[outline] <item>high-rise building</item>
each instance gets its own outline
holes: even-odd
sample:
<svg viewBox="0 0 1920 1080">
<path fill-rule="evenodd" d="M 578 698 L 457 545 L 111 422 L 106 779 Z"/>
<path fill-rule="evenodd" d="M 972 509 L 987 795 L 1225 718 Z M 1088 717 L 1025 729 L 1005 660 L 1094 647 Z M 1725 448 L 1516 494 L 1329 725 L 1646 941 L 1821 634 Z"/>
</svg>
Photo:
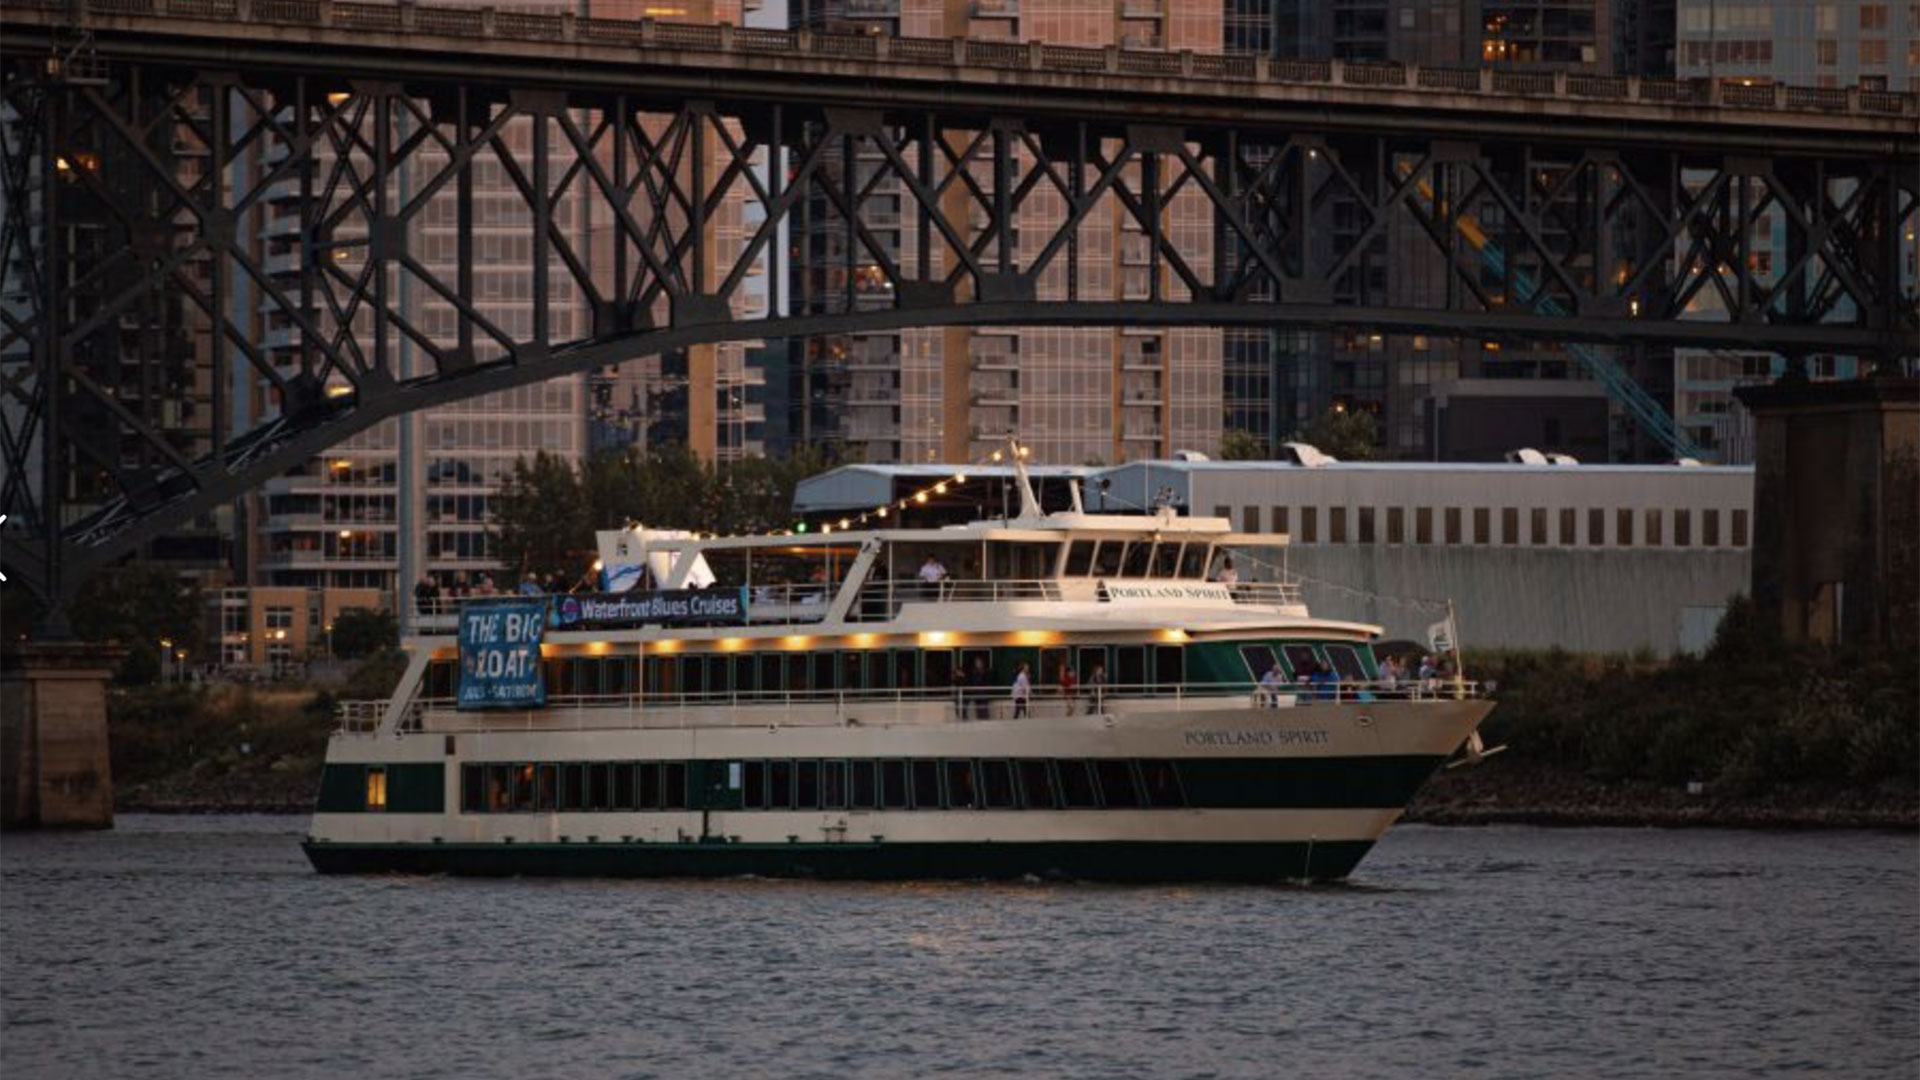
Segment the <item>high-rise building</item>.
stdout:
<svg viewBox="0 0 1920 1080">
<path fill-rule="evenodd" d="M 1677 0 L 1677 64 L 1681 78 L 1715 77 L 1749 83 L 1877 90 L 1920 90 L 1920 5 L 1852 0 Z M 1732 393 L 1736 387 L 1770 381 L 1788 371 L 1789 359 L 1765 352 L 1681 349 L 1673 353 L 1676 420 L 1703 446 L 1725 463 L 1752 464 L 1755 447 L 1753 417 Z M 1762 284 L 1776 286 L 1785 270 L 1789 225 L 1782 214 L 1763 211 L 1757 215 L 1749 247 L 1750 269 Z M 1806 358 L 1805 373 L 1813 378 L 1849 378 L 1861 373 L 1858 357 L 1816 354 Z M 1910 232 L 1901 238 L 1901 283 L 1911 296 L 1916 284 L 1916 237 Z M 1703 309 L 1715 303 L 1709 291 L 1694 302 Z M 1855 313 L 1844 301 L 1834 317 L 1849 318 Z"/>
<path fill-rule="evenodd" d="M 797 382 L 808 396 L 802 438 L 839 441 L 869 461 L 970 460 L 1015 434 L 1046 462 L 1114 461 L 1217 446 L 1221 425 L 1222 334 L 1213 329 L 997 328 L 921 329 L 815 338 L 796 344 Z M 1223 39 L 1223 11 L 1215 0 L 800 0 L 791 12 L 792 25 L 802 28 L 939 37 L 954 36 L 1218 53 Z M 876 267 L 848 257 L 846 223 L 825 194 L 815 193 L 795 223 L 794 300 L 797 311 L 828 312 L 891 305 L 890 285 Z M 1078 233 L 1075 268 L 1081 298 L 1145 299 L 1153 293 L 1145 232 L 1110 199 Z M 862 202 L 862 221 L 899 265 L 916 265 L 920 254 L 910 206 L 896 182 L 882 180 Z M 1167 205 L 1162 228 L 1194 264 L 1210 259 L 1214 223 L 1202 196 L 1184 191 Z M 1064 200 L 1043 185 L 1031 195 L 1014 228 L 1022 259 L 1035 258 L 1067 211 Z M 964 234 L 976 235 L 987 226 L 986 214 L 957 185 L 940 209 Z M 1037 284 L 1041 301 L 1066 298 L 1066 266 L 1057 261 Z M 862 185 L 882 161 L 877 154 L 851 164 Z M 929 253 L 938 274 L 946 252 Z"/>
<path fill-rule="evenodd" d="M 747 363 L 748 343 L 732 343 L 635 358 L 587 376 L 570 376 L 442 406 L 378 424 L 265 486 L 257 497 L 257 537 L 249 580 L 264 586 L 393 589 L 402 583 L 402 554 L 410 541 L 420 564 L 410 572 L 445 580 L 482 573 L 511 574 L 491 549 L 489 500 L 519 458 L 544 451 L 575 463 L 594 450 L 676 441 L 720 461 L 760 450 L 758 372 Z M 478 311 L 511 340 L 528 341 L 541 317 L 552 342 L 590 337 L 594 313 L 559 254 L 551 256 L 547 297 L 535 297 L 526 269 L 532 258 L 531 216 L 505 164 L 483 154 L 473 167 L 473 293 Z M 610 283 L 613 212 L 581 183 L 562 192 L 554 208 L 575 251 L 584 252 L 600 286 Z M 666 9 L 629 0 L 554 0 L 510 5 L 517 10 L 700 22 L 741 20 L 740 0 L 699 0 Z M 460 243 L 456 199 L 448 193 L 436 196 L 411 221 L 406 246 L 430 274 L 453 280 Z M 298 181 L 278 186 L 261 231 L 270 270 L 292 281 L 299 277 Z M 425 285 L 400 274 L 394 306 L 439 347 L 458 342 L 455 307 Z M 727 200 L 713 224 L 711 266 L 731 263 L 749 227 L 744 196 Z M 265 342 L 283 364 L 297 361 L 299 336 L 283 314 L 267 314 Z M 429 143 L 410 157 L 418 175 L 402 172 L 392 196 L 402 200 L 448 159 Z M 388 339 L 403 377 L 432 371 L 417 344 L 394 332 Z M 336 235 L 333 256 L 346 274 L 359 273 L 364 255 L 349 224 Z M 523 118 L 508 124 L 502 136 L 516 160 L 525 161 L 533 135 L 532 122 Z M 736 315 L 759 318 L 766 290 L 749 288 Z M 549 138 L 550 159 L 556 172 L 573 160 L 564 142 Z M 477 333 L 471 346 L 481 362 L 501 351 Z M 364 314 L 354 322 L 358 341 L 371 341 L 372 323 Z"/>
</svg>

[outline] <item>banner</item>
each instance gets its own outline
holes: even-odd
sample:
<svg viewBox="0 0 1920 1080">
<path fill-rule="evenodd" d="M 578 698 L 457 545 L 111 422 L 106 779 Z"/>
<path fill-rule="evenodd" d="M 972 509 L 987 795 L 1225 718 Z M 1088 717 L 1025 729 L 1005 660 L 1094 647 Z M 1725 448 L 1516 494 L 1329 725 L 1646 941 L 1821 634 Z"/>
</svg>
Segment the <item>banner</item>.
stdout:
<svg viewBox="0 0 1920 1080">
<path fill-rule="evenodd" d="M 749 611 L 746 588 L 730 589 L 699 589 L 558 596 L 554 598 L 550 626 L 563 630 L 599 629 L 650 625 L 728 625 L 745 623 Z"/>
<path fill-rule="evenodd" d="M 1455 637 L 1451 616 L 1447 619 L 1430 625 L 1427 632 L 1429 646 L 1434 653 L 1453 652 Z"/>
<path fill-rule="evenodd" d="M 461 668 L 458 709 L 525 708 L 544 706 L 547 701 L 539 649 L 547 618 L 548 598 L 468 602 L 461 604 L 459 615 L 459 648 Z"/>
</svg>

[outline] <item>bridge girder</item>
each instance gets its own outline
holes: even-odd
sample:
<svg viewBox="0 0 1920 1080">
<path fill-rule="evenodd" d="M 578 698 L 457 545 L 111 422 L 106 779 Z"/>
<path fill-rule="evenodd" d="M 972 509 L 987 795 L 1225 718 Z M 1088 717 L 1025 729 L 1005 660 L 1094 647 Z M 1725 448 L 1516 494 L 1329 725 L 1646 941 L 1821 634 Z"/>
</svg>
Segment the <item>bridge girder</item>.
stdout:
<svg viewBox="0 0 1920 1080">
<path fill-rule="evenodd" d="M 1031 116 L 962 104 L 841 104 L 712 85 L 713 96 L 499 84 L 477 73 L 410 71 L 404 83 L 372 68 L 311 75 L 295 67 L 193 68 L 166 62 L 166 44 L 130 34 L 125 60 L 105 41 L 98 72 L 50 71 L 47 53 L 7 50 L 2 265 L 24 268 L 0 330 L 0 509 L 31 543 L 0 550 L 8 570 L 31 573 L 50 597 L 69 599 L 85 576 L 385 417 L 700 343 L 958 324 L 1339 327 L 1501 339 L 1659 344 L 1895 357 L 1915 351 L 1915 301 L 1901 290 L 1901 236 L 1915 228 L 1914 146 L 1840 154 L 1676 145 L 1623 132 L 1614 140 L 1456 125 L 1443 134 L 1347 121 L 1134 123 L 1114 114 Z M 475 271 L 519 266 L 531 307 L 525 328 L 490 319 Z M 1110 276 L 1085 270 L 1082 225 L 1095 219 L 1124 222 Z M 247 432 L 229 432 L 227 395 L 257 383 L 271 419 Z M 822 246 L 807 275 L 791 274 L 782 227 Z M 184 419 L 169 389 L 203 384 L 211 415 Z M 515 196 L 476 201 L 476 171 L 505 176 Z M 423 252 L 425 222 L 452 224 L 454 251 Z M 1784 238 L 1764 266 L 1752 242 L 1762 220 Z M 423 325 L 409 292 L 453 313 L 444 325 Z M 761 310 L 800 314 L 747 318 L 753 280 L 769 282 Z M 527 241 L 483 251 L 475 224 Z M 408 349 L 425 360 L 418 374 L 398 362 Z"/>
</svg>

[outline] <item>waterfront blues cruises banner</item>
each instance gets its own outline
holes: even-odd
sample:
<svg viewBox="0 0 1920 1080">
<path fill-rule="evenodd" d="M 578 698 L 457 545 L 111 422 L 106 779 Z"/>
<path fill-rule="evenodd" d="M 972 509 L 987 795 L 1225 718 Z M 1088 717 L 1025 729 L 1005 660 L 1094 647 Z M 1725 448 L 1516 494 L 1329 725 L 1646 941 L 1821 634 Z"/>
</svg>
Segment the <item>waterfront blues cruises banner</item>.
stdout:
<svg viewBox="0 0 1920 1080">
<path fill-rule="evenodd" d="M 723 625 L 745 623 L 748 610 L 747 590 L 743 588 L 716 588 L 697 590 L 633 591 L 611 594 L 562 595 L 554 598 L 550 625 L 557 629 L 576 630 L 648 625 Z"/>
<path fill-rule="evenodd" d="M 548 599 L 538 598 L 463 603 L 459 615 L 459 648 L 461 669 L 458 698 L 458 709 L 521 708 L 542 706 L 547 702 L 539 650 L 547 618 Z"/>
</svg>

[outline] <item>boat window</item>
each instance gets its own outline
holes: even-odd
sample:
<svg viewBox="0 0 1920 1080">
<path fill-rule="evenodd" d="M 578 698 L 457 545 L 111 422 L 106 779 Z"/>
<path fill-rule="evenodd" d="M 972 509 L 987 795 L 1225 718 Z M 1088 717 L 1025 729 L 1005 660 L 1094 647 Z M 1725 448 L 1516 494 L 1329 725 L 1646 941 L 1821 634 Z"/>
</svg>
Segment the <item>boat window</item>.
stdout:
<svg viewBox="0 0 1920 1080">
<path fill-rule="evenodd" d="M 1012 770 L 1010 763 L 1004 760 L 985 760 L 980 763 L 980 790 L 984 807 L 991 809 L 1005 809 L 1015 807 Z"/>
<path fill-rule="evenodd" d="M 1180 562 L 1179 576 L 1188 579 L 1200 579 L 1204 577 L 1211 549 L 1210 543 L 1190 542 L 1185 545 Z"/>
<path fill-rule="evenodd" d="M 874 650 L 865 654 L 866 675 L 864 680 L 860 685 L 869 690 L 886 689 L 891 685 L 889 681 L 889 654 L 884 650 Z"/>
<path fill-rule="evenodd" d="M 1017 771 L 1022 793 L 1022 805 L 1030 809 L 1053 809 L 1058 805 L 1049 761 L 1028 759 L 1017 762 Z"/>
<path fill-rule="evenodd" d="M 972 809 L 975 805 L 974 763 L 966 759 L 954 759 L 946 762 L 946 782 L 948 798 L 948 806 L 953 809 Z"/>
<path fill-rule="evenodd" d="M 638 802 L 639 808 L 645 810 L 658 809 L 661 804 L 661 790 L 660 765 L 652 763 L 642 763 L 638 769 L 639 795 Z"/>
<path fill-rule="evenodd" d="M 1368 678 L 1365 668 L 1353 647 L 1344 645 L 1326 645 L 1324 651 L 1340 678 L 1345 681 L 1363 682 Z"/>
<path fill-rule="evenodd" d="M 1183 545 L 1179 543 L 1163 541 L 1156 546 L 1152 560 L 1152 576 L 1158 578 L 1171 578 L 1177 576 L 1180 563 L 1180 557 Z"/>
<path fill-rule="evenodd" d="M 531 811 L 534 807 L 534 767 L 530 764 L 515 766 L 513 808 L 517 811 Z"/>
<path fill-rule="evenodd" d="M 1138 763 L 1147 805 L 1156 808 L 1177 808 L 1184 805 L 1184 800 L 1178 780 L 1177 773 L 1172 763 L 1165 760 L 1145 760 Z"/>
<path fill-rule="evenodd" d="M 1109 539 L 1100 542 L 1094 560 L 1093 574 L 1097 577 L 1108 578 L 1120 576 L 1126 543 L 1119 540 Z"/>
<path fill-rule="evenodd" d="M 748 762 L 744 764 L 743 787 L 743 807 L 747 809 L 766 809 L 766 786 L 765 773 L 766 767 L 764 762 Z"/>
<path fill-rule="evenodd" d="M 1262 677 L 1272 668 L 1276 661 L 1274 652 L 1267 645 L 1240 645 L 1239 651 L 1248 668 L 1253 680 L 1257 682 Z"/>
<path fill-rule="evenodd" d="M 796 763 L 795 798 L 795 808 L 805 810 L 818 809 L 820 800 L 819 781 L 819 762 L 810 760 L 803 760 Z"/>
<path fill-rule="evenodd" d="M 787 809 L 792 805 L 793 785 L 792 762 L 784 760 L 769 762 L 768 795 L 768 804 L 770 808 Z"/>
<path fill-rule="evenodd" d="M 813 655 L 813 680 L 811 688 L 815 690 L 830 690 L 835 688 L 835 664 L 833 652 L 821 652 Z"/>
<path fill-rule="evenodd" d="M 454 697 L 456 693 L 457 669 L 455 662 L 450 660 L 436 660 L 429 664 L 426 697 L 434 699 Z"/>
<path fill-rule="evenodd" d="M 662 765 L 662 806 L 668 809 L 683 809 L 688 808 L 686 778 L 686 765 L 682 762 L 669 762 Z"/>
<path fill-rule="evenodd" d="M 633 692 L 635 659 L 631 657 L 620 657 L 612 660 L 607 666 L 607 674 L 604 692 L 610 694 L 624 696 Z"/>
<path fill-rule="evenodd" d="M 475 764 L 466 764 L 462 766 L 462 798 L 461 805 L 464 812 L 480 812 L 485 806 L 484 796 L 485 788 L 483 767 Z"/>
<path fill-rule="evenodd" d="M 893 685 L 900 688 L 912 688 L 918 685 L 917 668 L 919 657 L 915 650 L 907 649 L 896 649 L 890 651 L 894 669 L 895 680 Z"/>
<path fill-rule="evenodd" d="M 1113 681 L 1121 693 L 1136 691 L 1147 682 L 1145 649 L 1141 646 L 1122 646 L 1115 649 L 1117 666 Z"/>
<path fill-rule="evenodd" d="M 878 793 L 876 785 L 876 762 L 860 760 L 851 762 L 851 807 L 858 809 L 867 809 L 879 807 Z"/>
<path fill-rule="evenodd" d="M 1128 578 L 1137 578 L 1146 576 L 1152 552 L 1153 544 L 1146 542 L 1133 542 L 1128 545 L 1124 559 L 1120 576 Z"/>
<path fill-rule="evenodd" d="M 930 809 L 939 809 L 941 805 L 937 762 L 927 759 L 916 759 L 911 762 L 911 775 L 913 795 L 913 809 L 919 810 Z"/>
<path fill-rule="evenodd" d="M 535 779 L 535 799 L 534 808 L 539 811 L 552 811 L 558 806 L 558 766 L 549 763 L 538 766 Z"/>
<path fill-rule="evenodd" d="M 1282 646 L 1287 665 L 1295 677 L 1318 667 L 1319 661 L 1311 646 L 1299 644 L 1292 644 Z"/>
<path fill-rule="evenodd" d="M 746 696 L 759 689 L 757 656 L 750 654 L 736 654 L 732 659 L 732 685 L 737 695 Z"/>
<path fill-rule="evenodd" d="M 365 806 L 368 811 L 384 811 L 387 806 L 387 774 L 384 766 L 369 766 L 365 772 Z"/>
<path fill-rule="evenodd" d="M 903 809 L 909 805 L 907 782 L 907 763 L 901 760 L 889 760 L 882 763 L 882 806 L 887 809 Z"/>
<path fill-rule="evenodd" d="M 1136 808 L 1143 804 L 1136 788 L 1130 761 L 1123 759 L 1102 759 L 1096 762 L 1096 770 L 1105 805 L 1110 808 Z"/>
<path fill-rule="evenodd" d="M 495 812 L 504 812 L 512 809 L 512 772 L 510 766 L 502 764 L 488 766 L 488 792 L 487 805 L 489 810 Z"/>
<path fill-rule="evenodd" d="M 953 681 L 954 663 L 954 653 L 950 650 L 932 650 L 923 653 L 924 675 L 922 685 L 937 688 L 951 685 Z"/>
<path fill-rule="evenodd" d="M 841 674 L 839 686 L 845 689 L 853 690 L 862 687 L 863 658 L 861 653 L 849 650 L 841 653 Z"/>
<path fill-rule="evenodd" d="M 1154 679 L 1157 686 L 1164 687 L 1177 686 L 1185 681 L 1185 649 L 1180 646 L 1156 646 L 1154 652 Z"/>
<path fill-rule="evenodd" d="M 1065 808 L 1073 809 L 1093 809 L 1099 806 L 1090 763 L 1084 760 L 1063 760 L 1058 763 L 1060 790 Z"/>
<path fill-rule="evenodd" d="M 732 689 L 728 684 L 729 663 L 727 657 L 715 654 L 705 657 L 707 685 L 709 693 L 723 694 Z"/>
<path fill-rule="evenodd" d="M 1070 545 L 1065 566 L 1065 575 L 1071 577 L 1086 576 L 1092 568 L 1095 548 L 1098 542 L 1090 540 L 1077 540 Z"/>
<path fill-rule="evenodd" d="M 704 656 L 681 657 L 681 689 L 683 694 L 694 695 L 704 694 L 706 687 Z"/>
<path fill-rule="evenodd" d="M 839 760 L 832 760 L 821 763 L 821 806 L 830 810 L 843 809 L 847 806 L 846 763 Z"/>
<path fill-rule="evenodd" d="M 561 766 L 560 810 L 581 810 L 586 808 L 586 772 L 584 764 L 575 763 Z"/>
<path fill-rule="evenodd" d="M 609 764 L 603 762 L 590 765 L 588 769 L 588 809 L 603 810 L 609 808 L 611 801 L 611 770 Z"/>
<path fill-rule="evenodd" d="M 1099 646 L 1081 647 L 1078 651 L 1078 678 L 1083 691 L 1091 693 L 1091 684 L 1096 667 L 1104 668 L 1107 664 L 1106 648 Z"/>
<path fill-rule="evenodd" d="M 614 767 L 614 804 L 617 809 L 628 810 L 636 809 L 635 772 L 637 768 L 633 764 L 623 763 Z"/>
</svg>

